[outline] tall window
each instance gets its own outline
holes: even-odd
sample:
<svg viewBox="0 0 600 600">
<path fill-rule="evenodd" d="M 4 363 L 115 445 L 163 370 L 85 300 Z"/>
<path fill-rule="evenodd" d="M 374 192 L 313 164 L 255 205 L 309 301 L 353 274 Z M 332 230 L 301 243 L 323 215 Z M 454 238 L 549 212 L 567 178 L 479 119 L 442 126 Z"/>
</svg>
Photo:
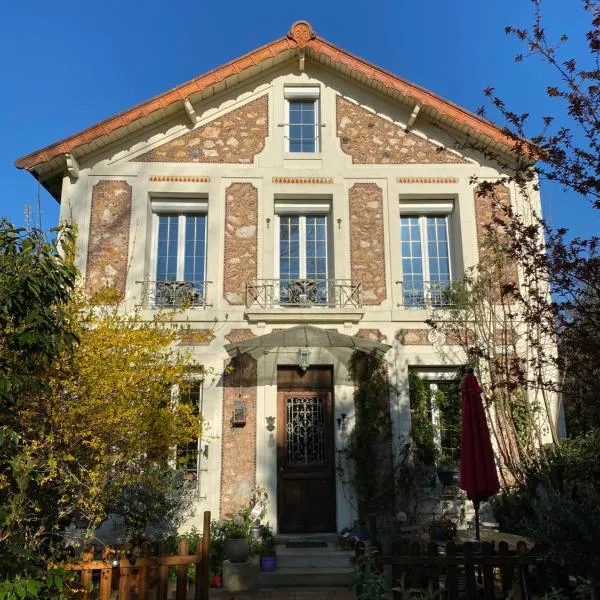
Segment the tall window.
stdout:
<svg viewBox="0 0 600 600">
<path fill-rule="evenodd" d="M 328 215 L 289 215 L 279 215 L 279 263 L 278 267 L 280 283 L 280 302 L 293 304 L 304 303 L 326 303 L 328 293 Z"/>
<path fill-rule="evenodd" d="M 448 217 L 444 215 L 400 215 L 400 231 L 403 277 L 403 298 L 405 307 L 421 308 L 427 305 L 442 306 L 449 302 L 449 290 L 452 279 L 448 234 Z"/>
<path fill-rule="evenodd" d="M 198 306 L 205 304 L 206 252 L 206 225 L 207 217 L 205 212 L 174 212 L 167 210 L 172 207 L 168 202 L 152 203 L 155 211 L 156 227 L 155 237 L 156 241 L 155 254 L 156 260 L 154 300 L 157 306 L 189 304 Z"/>
<path fill-rule="evenodd" d="M 177 468 L 183 471 L 184 477 L 187 480 L 199 481 L 200 477 L 201 464 L 201 460 L 203 456 L 201 439 L 199 438 L 186 444 L 177 447 Z M 179 396 L 179 403 L 189 405 L 196 414 L 201 416 L 202 406 L 203 382 L 200 380 L 193 380 L 189 385 Z"/>
<path fill-rule="evenodd" d="M 320 125 L 319 120 L 319 87 L 289 87 L 284 89 L 287 106 L 286 148 L 289 153 L 312 153 L 319 152 Z"/>
</svg>

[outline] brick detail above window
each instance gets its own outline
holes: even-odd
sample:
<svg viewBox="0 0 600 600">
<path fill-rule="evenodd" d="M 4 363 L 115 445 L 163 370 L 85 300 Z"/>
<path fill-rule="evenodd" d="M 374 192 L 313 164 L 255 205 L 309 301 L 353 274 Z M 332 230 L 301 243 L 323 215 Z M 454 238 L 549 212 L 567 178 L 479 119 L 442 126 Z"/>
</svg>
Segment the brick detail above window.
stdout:
<svg viewBox="0 0 600 600">
<path fill-rule="evenodd" d="M 263 150 L 268 132 L 268 99 L 265 95 L 232 111 L 173 140 L 159 146 L 135 158 L 133 162 L 222 163 L 252 163 L 255 156 Z"/>
<path fill-rule="evenodd" d="M 195 183 L 208 183 L 212 180 L 207 176 L 177 176 L 157 175 L 153 175 L 149 177 L 149 181 L 153 182 L 186 183 L 190 182 Z"/>
<path fill-rule="evenodd" d="M 395 182 L 402 184 L 455 184 L 459 183 L 459 179 L 456 177 L 397 177 Z"/>
<path fill-rule="evenodd" d="M 225 224 L 224 275 L 224 282 L 223 297 L 232 305 L 241 305 L 245 303 L 246 280 L 257 277 L 257 232 L 258 210 L 258 190 L 250 183 L 233 183 L 226 189 Z"/>
<path fill-rule="evenodd" d="M 373 113 L 337 95 L 336 107 L 337 135 L 340 139 L 342 151 L 351 156 L 353 164 L 425 164 L 448 163 L 466 163 L 467 161 L 456 154 L 436 145 Z"/>
<path fill-rule="evenodd" d="M 395 339 L 403 345 L 433 345 L 429 339 L 429 336 L 431 329 L 402 329 L 396 332 Z"/>
<path fill-rule="evenodd" d="M 374 183 L 355 183 L 349 191 L 350 240 L 351 275 L 353 283 L 361 282 L 361 299 L 365 305 L 380 305 L 386 298 L 385 251 L 383 203 L 383 193 L 381 188 Z"/>
<path fill-rule="evenodd" d="M 85 289 L 88 294 L 93 295 L 100 293 L 104 288 L 114 288 L 119 299 L 124 298 L 128 260 L 132 191 L 131 186 L 124 180 L 101 180 L 93 186 L 92 193 Z"/>
<path fill-rule="evenodd" d="M 237 328 L 231 330 L 224 338 L 231 343 L 235 343 L 253 338 L 256 335 L 249 329 L 245 329 Z"/>
</svg>

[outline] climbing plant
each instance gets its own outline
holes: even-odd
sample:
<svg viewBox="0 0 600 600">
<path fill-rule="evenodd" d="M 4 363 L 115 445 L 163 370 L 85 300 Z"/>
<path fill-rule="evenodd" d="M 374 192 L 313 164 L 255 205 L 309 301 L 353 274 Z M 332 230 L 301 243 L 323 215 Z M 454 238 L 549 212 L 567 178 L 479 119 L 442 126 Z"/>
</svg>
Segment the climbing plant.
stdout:
<svg viewBox="0 0 600 600">
<path fill-rule="evenodd" d="M 383 357 L 377 354 L 357 351 L 352 355 L 348 369 L 355 382 L 354 398 L 356 415 L 355 426 L 349 437 L 347 446 L 343 452 L 346 462 L 351 464 L 351 482 L 356 496 L 359 519 L 365 522 L 370 513 L 380 514 L 392 510 L 394 502 L 394 490 L 392 473 L 391 426 L 389 415 L 389 400 L 390 386 Z"/>
</svg>

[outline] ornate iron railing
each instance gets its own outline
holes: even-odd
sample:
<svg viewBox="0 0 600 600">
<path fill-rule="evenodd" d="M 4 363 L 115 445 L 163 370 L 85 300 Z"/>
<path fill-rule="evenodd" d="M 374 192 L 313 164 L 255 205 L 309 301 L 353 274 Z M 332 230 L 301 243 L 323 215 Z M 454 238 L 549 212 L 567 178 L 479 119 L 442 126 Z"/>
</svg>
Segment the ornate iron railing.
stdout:
<svg viewBox="0 0 600 600">
<path fill-rule="evenodd" d="M 208 306 L 206 297 L 207 287 L 211 282 L 207 281 L 139 281 L 135 283 L 142 284 L 142 305 L 147 308 L 204 308 Z"/>
<path fill-rule="evenodd" d="M 396 284 L 401 286 L 400 299 L 399 306 L 409 309 L 418 309 L 452 307 L 456 304 L 455 282 L 449 281 L 433 281 L 411 280 L 409 281 L 396 281 Z"/>
<path fill-rule="evenodd" d="M 360 296 L 360 283 L 353 283 L 348 279 L 250 279 L 246 285 L 246 306 L 260 308 L 286 307 L 309 308 L 313 306 L 335 308 L 359 308 L 363 305 Z"/>
</svg>

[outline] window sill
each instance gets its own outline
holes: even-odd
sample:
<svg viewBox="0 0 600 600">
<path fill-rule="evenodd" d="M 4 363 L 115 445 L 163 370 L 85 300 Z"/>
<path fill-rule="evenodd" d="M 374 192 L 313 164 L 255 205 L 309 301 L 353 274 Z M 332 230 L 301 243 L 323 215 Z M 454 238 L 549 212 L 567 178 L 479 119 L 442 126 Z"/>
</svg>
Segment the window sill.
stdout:
<svg viewBox="0 0 600 600">
<path fill-rule="evenodd" d="M 333 308 L 312 306 L 307 308 L 263 308 L 253 307 L 246 310 L 245 316 L 249 322 L 282 323 L 342 323 L 346 322 L 355 323 L 360 323 L 365 312 L 361 309 L 355 308 Z"/>
</svg>

